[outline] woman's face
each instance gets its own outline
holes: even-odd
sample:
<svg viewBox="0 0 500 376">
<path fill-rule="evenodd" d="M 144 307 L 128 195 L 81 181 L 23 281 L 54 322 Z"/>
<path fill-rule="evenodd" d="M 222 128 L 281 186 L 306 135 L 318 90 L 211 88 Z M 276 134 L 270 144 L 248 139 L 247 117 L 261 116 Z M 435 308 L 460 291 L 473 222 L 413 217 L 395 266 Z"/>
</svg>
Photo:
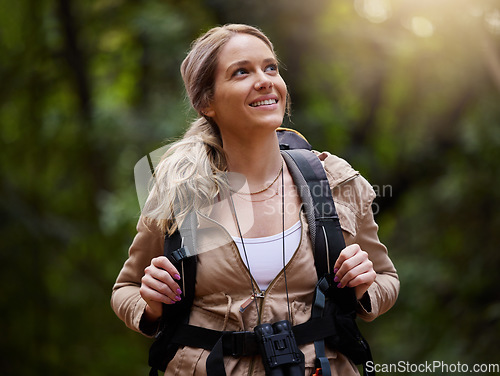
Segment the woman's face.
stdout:
<svg viewBox="0 0 500 376">
<path fill-rule="evenodd" d="M 214 95 L 209 107 L 205 108 L 205 113 L 217 123 L 223 137 L 230 134 L 244 136 L 263 128 L 275 129 L 282 124 L 286 106 L 287 88 L 278 71 L 278 64 L 272 51 L 262 40 L 252 35 L 240 33 L 232 37 L 221 50 L 218 57 L 218 64 L 215 74 L 215 88 Z"/>
</svg>

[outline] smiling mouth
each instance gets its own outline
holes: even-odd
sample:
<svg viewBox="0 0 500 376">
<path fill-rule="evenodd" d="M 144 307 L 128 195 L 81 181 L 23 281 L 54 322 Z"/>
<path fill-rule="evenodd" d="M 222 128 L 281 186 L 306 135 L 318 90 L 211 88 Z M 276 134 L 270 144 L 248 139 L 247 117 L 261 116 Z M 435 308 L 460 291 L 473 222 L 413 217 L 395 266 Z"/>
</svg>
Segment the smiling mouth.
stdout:
<svg viewBox="0 0 500 376">
<path fill-rule="evenodd" d="M 269 105 L 276 104 L 278 101 L 275 99 L 268 99 L 270 100 L 266 100 L 255 102 L 250 104 L 251 107 L 257 107 L 265 105 Z"/>
</svg>

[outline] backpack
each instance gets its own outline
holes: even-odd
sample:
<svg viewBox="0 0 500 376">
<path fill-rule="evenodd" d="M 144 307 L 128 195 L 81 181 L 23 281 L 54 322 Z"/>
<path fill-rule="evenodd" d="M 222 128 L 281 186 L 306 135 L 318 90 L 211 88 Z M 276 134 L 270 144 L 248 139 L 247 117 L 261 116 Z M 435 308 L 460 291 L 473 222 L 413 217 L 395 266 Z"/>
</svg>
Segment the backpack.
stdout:
<svg viewBox="0 0 500 376">
<path fill-rule="evenodd" d="M 316 375 L 331 376 L 330 366 L 325 353 L 325 346 L 342 353 L 357 365 L 363 365 L 364 374 L 368 376 L 376 375 L 372 370 L 368 371 L 367 365 L 372 359 L 370 347 L 361 334 L 355 321 L 357 301 L 353 288 L 337 288 L 333 280 L 333 266 L 340 253 L 346 247 L 326 174 L 320 161 L 311 150 L 311 146 L 301 134 L 291 129 L 278 128 L 277 132 L 281 151 L 300 194 L 305 209 L 313 247 L 315 264 L 318 278 L 313 303 L 311 317 L 307 322 L 294 326 L 292 329 L 298 345 L 314 342 L 316 353 Z M 181 273 L 184 295 L 182 300 L 172 305 L 164 305 L 158 333 L 149 351 L 150 376 L 157 376 L 158 371 L 164 371 L 180 346 L 203 348 L 210 351 L 207 361 L 207 376 L 225 376 L 223 356 L 251 356 L 259 353 L 257 342 L 254 332 L 221 332 L 187 324 L 194 297 L 197 257 L 188 255 L 187 249 L 194 244 L 193 239 L 188 236 L 181 237 L 178 230 L 172 236 L 165 236 L 164 254 Z M 182 234 L 190 233 L 189 227 L 196 226 L 189 220 L 184 220 Z"/>
</svg>

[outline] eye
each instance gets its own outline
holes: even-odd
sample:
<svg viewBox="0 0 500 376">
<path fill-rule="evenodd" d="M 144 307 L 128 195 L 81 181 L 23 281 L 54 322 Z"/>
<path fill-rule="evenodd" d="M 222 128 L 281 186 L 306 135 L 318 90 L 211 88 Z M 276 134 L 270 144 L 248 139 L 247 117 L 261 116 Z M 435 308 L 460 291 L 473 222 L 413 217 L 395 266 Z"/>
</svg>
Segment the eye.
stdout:
<svg viewBox="0 0 500 376">
<path fill-rule="evenodd" d="M 271 64 L 270 64 L 264 69 L 268 72 L 276 72 L 278 71 L 278 67 L 277 64 L 273 63 Z"/>
<path fill-rule="evenodd" d="M 248 70 L 244 68 L 239 68 L 234 71 L 233 76 L 241 76 L 247 74 L 248 74 Z"/>
</svg>

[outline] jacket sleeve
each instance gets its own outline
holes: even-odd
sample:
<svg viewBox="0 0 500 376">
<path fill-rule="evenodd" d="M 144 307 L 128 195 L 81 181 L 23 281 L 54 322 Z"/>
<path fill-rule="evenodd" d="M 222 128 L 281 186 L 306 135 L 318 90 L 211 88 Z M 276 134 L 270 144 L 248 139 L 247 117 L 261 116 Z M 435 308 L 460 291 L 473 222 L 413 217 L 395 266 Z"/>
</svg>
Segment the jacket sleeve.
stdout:
<svg viewBox="0 0 500 376">
<path fill-rule="evenodd" d="M 369 257 L 373 264 L 373 268 L 377 274 L 374 282 L 369 288 L 367 292 L 361 300 L 358 311 L 359 317 L 366 321 L 371 321 L 391 308 L 394 304 L 398 296 L 400 284 L 396 270 L 389 256 L 386 248 L 380 241 L 377 234 L 378 230 L 378 226 L 375 221 L 371 207 L 360 221 L 358 229 L 352 243 L 357 243 L 362 249 L 368 253 Z"/>
<path fill-rule="evenodd" d="M 140 322 L 146 307 L 146 303 L 140 295 L 141 280 L 144 275 L 144 269 L 150 265 L 152 258 L 159 256 L 163 254 L 163 248 L 164 236 L 155 224 L 146 223 L 145 219 L 140 217 L 137 227 L 137 233 L 129 249 L 129 255 L 122 268 L 112 289 L 111 306 L 116 314 L 129 328 L 147 335 L 153 335 L 155 332 Z"/>
<path fill-rule="evenodd" d="M 377 275 L 374 282 L 362 298 L 358 307 L 358 314 L 364 321 L 371 321 L 391 308 L 397 299 L 400 284 L 396 270 L 388 254 L 387 248 L 378 238 L 378 226 L 374 218 L 372 203 L 376 196 L 372 186 L 356 171 L 345 161 L 326 152 L 319 155 L 320 159 L 324 161 L 324 166 L 329 180 L 344 236 L 347 245 L 358 244 L 362 250 L 366 251 Z"/>
</svg>

